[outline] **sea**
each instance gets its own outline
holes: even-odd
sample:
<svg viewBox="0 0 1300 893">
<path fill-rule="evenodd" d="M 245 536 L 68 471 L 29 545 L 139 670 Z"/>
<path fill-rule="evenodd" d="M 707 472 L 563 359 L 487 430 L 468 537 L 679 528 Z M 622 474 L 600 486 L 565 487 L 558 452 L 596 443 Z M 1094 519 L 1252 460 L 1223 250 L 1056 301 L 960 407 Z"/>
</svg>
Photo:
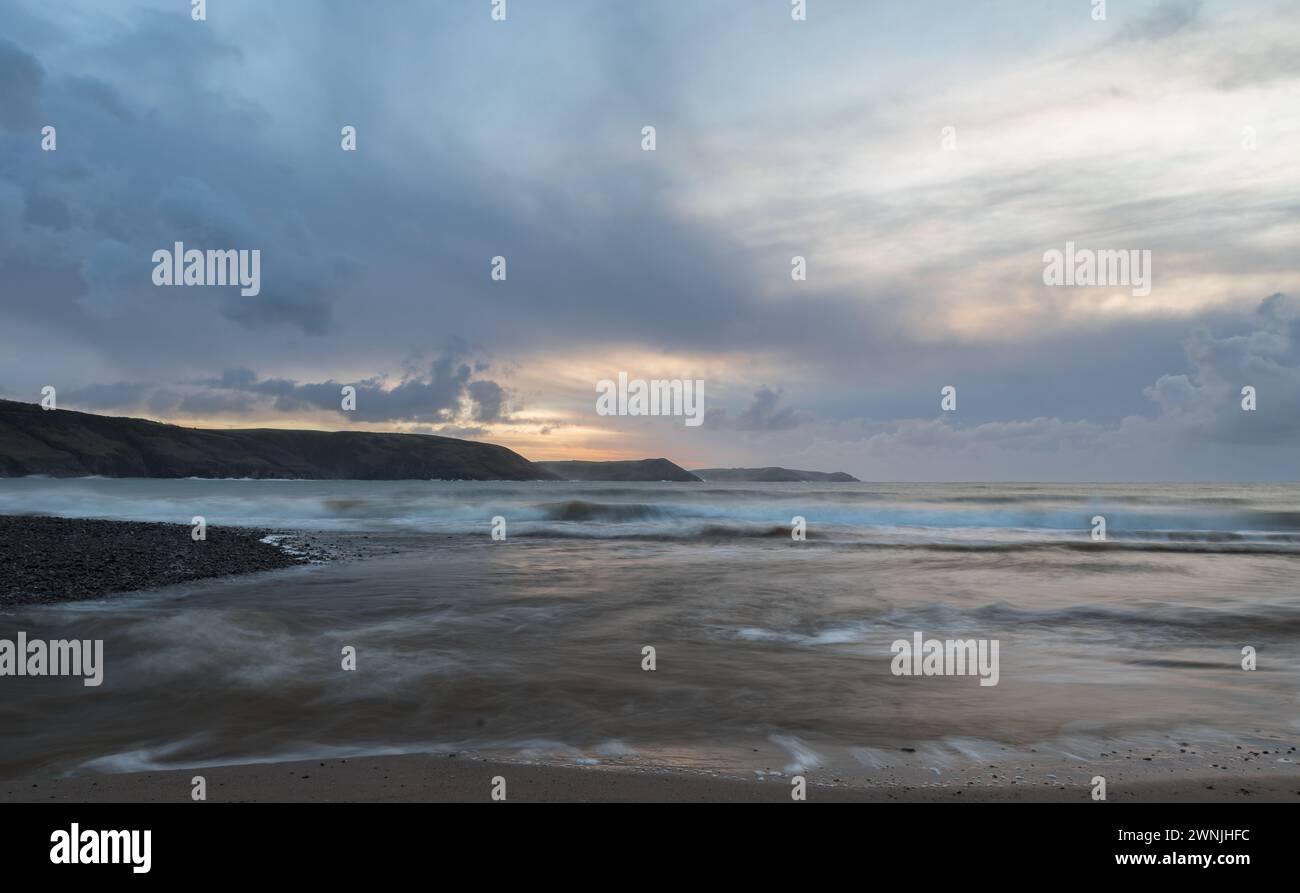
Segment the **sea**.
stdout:
<svg viewBox="0 0 1300 893">
<path fill-rule="evenodd" d="M 631 483 L 63 479 L 0 480 L 0 513 L 160 521 L 310 532 L 364 557 L 66 604 L 12 608 L 0 613 L 0 637 L 104 640 L 104 682 L 94 689 L 67 678 L 0 679 L 0 778 L 137 771 L 287 760 L 424 752 L 542 763 L 670 769 L 763 778 L 810 771 L 866 784 L 903 758 L 936 776 L 1010 752 L 1066 761 L 1139 750 L 1300 738 L 1300 485 L 1136 484 Z M 921 640 L 998 642 L 997 685 L 981 685 L 977 674 L 901 674 L 898 642 Z"/>
</svg>

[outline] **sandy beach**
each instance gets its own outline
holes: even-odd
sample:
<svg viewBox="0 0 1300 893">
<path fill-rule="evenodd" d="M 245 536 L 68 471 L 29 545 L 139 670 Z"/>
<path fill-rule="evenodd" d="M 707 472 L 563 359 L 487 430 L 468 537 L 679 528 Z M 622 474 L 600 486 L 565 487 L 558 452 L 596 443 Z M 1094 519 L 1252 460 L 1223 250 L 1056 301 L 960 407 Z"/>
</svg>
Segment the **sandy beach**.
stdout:
<svg viewBox="0 0 1300 893">
<path fill-rule="evenodd" d="M 15 803 L 58 802 L 154 803 L 190 801 L 194 776 L 205 777 L 208 802 L 490 802 L 494 778 L 505 778 L 507 802 L 654 802 L 791 803 L 792 778 L 788 772 L 756 779 L 711 772 L 624 767 L 544 765 L 487 760 L 469 755 L 444 753 L 254 764 L 126 774 L 0 781 L 0 801 Z M 991 769 L 964 771 L 942 781 L 927 781 L 920 772 L 883 773 L 879 784 L 845 784 L 826 773 L 808 772 L 806 802 L 1092 802 L 1090 785 L 1080 772 L 1072 776 L 1019 781 Z M 1240 767 L 1206 772 L 1185 759 L 1182 764 L 1110 775 L 1107 800 L 1115 802 L 1300 802 L 1300 772 L 1279 773 L 1262 765 L 1256 772 Z"/>
<path fill-rule="evenodd" d="M 14 519 L 1 590 L 26 596 L 27 604 L 0 604 L 0 640 L 93 643 L 95 679 L 5 676 L 0 709 L 0 801 L 188 801 L 192 776 L 207 777 L 209 801 L 482 801 L 499 775 L 516 801 L 789 801 L 793 775 L 806 777 L 809 801 L 1092 801 L 1094 778 L 1105 778 L 1107 801 L 1296 802 L 1300 794 L 1294 698 L 1296 542 L 1273 530 L 1293 491 L 1026 486 L 1013 497 L 976 486 L 683 484 L 21 480 L 0 497 L 29 516 Z M 924 637 L 999 642 L 997 676 L 898 674 L 894 645 Z M 1080 549 L 1061 525 L 1100 501 L 1148 520 L 1116 547 Z M 771 539 L 771 518 L 819 516 L 818 536 L 803 544 Z M 141 522 L 206 514 L 208 541 L 193 543 L 188 525 Z M 49 518 L 71 503 L 118 516 L 116 520 Z M 1200 527 L 1174 537 L 1161 534 L 1194 508 Z M 80 581 L 103 577 L 114 597 L 88 599 Z M 494 541 L 483 518 L 511 517 L 508 540 Z M 895 522 L 947 522 L 948 527 L 899 532 Z M 58 547 L 44 560 L 32 539 Z"/>
</svg>

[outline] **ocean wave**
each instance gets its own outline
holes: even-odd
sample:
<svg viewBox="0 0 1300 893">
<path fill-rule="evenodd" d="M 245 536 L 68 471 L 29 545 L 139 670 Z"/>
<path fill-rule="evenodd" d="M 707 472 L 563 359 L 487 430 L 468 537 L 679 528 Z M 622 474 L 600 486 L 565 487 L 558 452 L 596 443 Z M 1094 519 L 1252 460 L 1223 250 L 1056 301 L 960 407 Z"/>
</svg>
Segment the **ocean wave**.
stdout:
<svg viewBox="0 0 1300 893">
<path fill-rule="evenodd" d="M 915 607 L 869 609 L 856 619 L 842 619 L 805 628 L 781 629 L 753 626 L 734 628 L 711 626 L 713 634 L 753 643 L 815 648 L 842 646 L 870 646 L 884 653 L 895 639 L 910 637 L 911 631 L 924 630 L 927 638 L 968 638 L 987 631 L 1007 636 L 1043 629 L 1062 636 L 1109 639 L 1142 637 L 1147 642 L 1203 642 L 1210 632 L 1217 638 L 1241 636 L 1289 641 L 1300 635 L 1300 603 L 1279 604 L 1246 604 L 1221 608 L 1200 608 L 1183 605 L 1151 604 L 1138 609 L 1094 604 L 1077 604 L 1037 609 L 994 602 L 970 606 L 951 603 L 938 603 Z M 1143 655 L 1124 658 L 1125 664 L 1156 667 L 1200 669 L 1239 665 L 1240 654 L 1232 648 L 1226 648 L 1221 661 Z"/>
<path fill-rule="evenodd" d="M 641 503 L 600 503 L 581 500 L 569 500 L 567 501 L 544 504 L 536 507 L 542 519 L 554 521 L 583 522 L 593 522 L 600 521 L 617 523 L 673 517 L 674 513 L 669 508 Z"/>
<path fill-rule="evenodd" d="M 426 533 L 442 536 L 482 536 L 497 515 L 506 519 L 511 537 L 707 542 L 787 540 L 795 516 L 807 518 L 807 547 L 886 548 L 994 552 L 1061 550 L 1289 554 L 1300 552 L 1300 492 L 1293 487 L 1054 485 L 762 485 L 518 482 L 207 481 L 203 480 L 23 479 L 0 484 L 0 513 L 188 523 L 194 514 L 203 514 L 209 524 L 292 530 Z M 1095 514 L 1107 518 L 1108 541 L 1092 542 L 1089 527 Z"/>
</svg>

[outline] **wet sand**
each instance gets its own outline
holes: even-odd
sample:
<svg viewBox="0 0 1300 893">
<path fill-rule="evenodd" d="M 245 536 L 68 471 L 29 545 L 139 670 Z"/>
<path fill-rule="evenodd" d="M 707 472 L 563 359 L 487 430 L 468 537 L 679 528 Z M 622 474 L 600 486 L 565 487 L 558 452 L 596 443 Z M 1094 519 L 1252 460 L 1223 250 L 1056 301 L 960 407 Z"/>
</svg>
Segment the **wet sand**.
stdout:
<svg viewBox="0 0 1300 893">
<path fill-rule="evenodd" d="M 393 756 L 254 764 L 123 774 L 0 781 L 0 802 L 142 803 L 190 802 L 194 776 L 205 777 L 208 802 L 492 802 L 493 778 L 504 777 L 508 802 L 791 802 L 792 776 L 789 772 L 756 779 L 703 771 L 664 770 L 646 767 L 568 766 L 494 761 L 463 754 L 412 754 Z M 994 779 L 986 772 L 967 771 L 939 781 L 894 776 L 878 784 L 846 784 L 823 772 L 807 772 L 806 802 L 1092 802 L 1090 778 L 1085 771 L 1069 778 Z M 1237 768 L 1210 773 L 1188 759 L 1183 765 L 1109 772 L 1107 802 L 1300 802 L 1300 773 L 1252 772 Z"/>
<path fill-rule="evenodd" d="M 1104 776 L 1110 802 L 1300 801 L 1294 690 L 1296 643 L 1295 555 L 1152 551 L 1089 555 L 1031 544 L 953 553 L 876 547 L 776 548 L 740 529 L 733 542 L 589 540 L 620 525 L 585 524 L 576 538 L 557 528 L 494 543 L 484 531 L 415 530 L 409 522 L 436 507 L 459 517 L 478 491 L 461 486 L 219 482 L 95 482 L 71 494 L 100 508 L 183 518 L 198 504 L 213 518 L 240 518 L 253 528 L 306 530 L 313 516 L 374 521 L 373 526 L 309 534 L 344 549 L 341 560 L 139 591 L 106 604 L 42 604 L 0 611 L 0 635 L 103 641 L 107 670 L 102 688 L 59 679 L 10 680 L 0 704 L 0 801 L 189 801 L 192 776 L 207 776 L 209 801 L 488 801 L 494 776 L 507 778 L 510 801 L 790 801 L 790 776 L 803 771 L 812 801 L 1091 801 L 1093 777 Z M 191 543 L 187 525 L 14 518 L 16 562 L 40 524 L 72 531 L 88 548 L 57 548 L 58 569 L 94 577 L 117 549 L 138 546 L 161 574 L 177 572 L 166 552 Z M 892 675 L 890 640 L 921 631 L 1001 640 L 1001 682 L 986 688 L 968 678 L 917 679 Z M 573 508 L 547 486 L 545 496 L 520 490 L 519 503 L 563 515 Z M 71 495 L 61 489 L 30 502 L 54 513 Z M 1258 648 L 1262 660 L 1252 673 L 1241 664 L 1242 642 Z M 665 510 L 638 489 L 631 495 L 652 519 Z M 503 488 L 484 486 L 480 515 L 488 516 Z M 656 647 L 659 666 L 648 673 L 641 660 L 646 642 Z M 339 659 L 347 645 L 356 648 L 355 672 Z"/>
</svg>

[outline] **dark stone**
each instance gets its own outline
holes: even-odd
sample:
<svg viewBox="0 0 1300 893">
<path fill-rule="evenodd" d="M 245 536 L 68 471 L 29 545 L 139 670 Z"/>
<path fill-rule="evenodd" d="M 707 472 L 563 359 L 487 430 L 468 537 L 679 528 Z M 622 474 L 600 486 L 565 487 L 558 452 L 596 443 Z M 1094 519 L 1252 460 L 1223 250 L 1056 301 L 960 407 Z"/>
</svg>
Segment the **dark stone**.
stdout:
<svg viewBox="0 0 1300 893">
<path fill-rule="evenodd" d="M 65 602 L 227 575 L 286 568 L 325 556 L 318 552 L 294 557 L 274 545 L 260 541 L 269 531 L 230 527 L 207 526 L 205 541 L 193 541 L 189 525 L 28 516 L 0 516 L 0 607 L 20 604 Z"/>
</svg>

